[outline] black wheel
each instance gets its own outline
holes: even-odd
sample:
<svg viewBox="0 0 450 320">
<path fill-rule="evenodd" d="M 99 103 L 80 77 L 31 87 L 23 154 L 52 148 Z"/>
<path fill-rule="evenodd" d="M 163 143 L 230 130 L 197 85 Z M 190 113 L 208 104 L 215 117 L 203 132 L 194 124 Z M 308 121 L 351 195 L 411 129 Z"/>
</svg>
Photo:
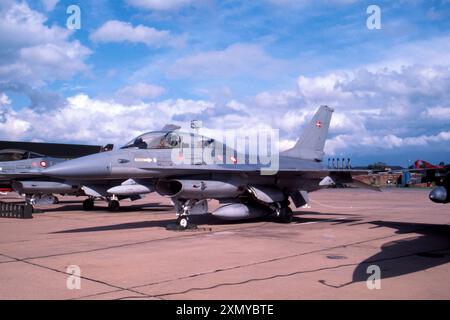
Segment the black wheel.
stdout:
<svg viewBox="0 0 450 320">
<path fill-rule="evenodd" d="M 278 220 L 282 223 L 291 223 L 293 218 L 293 213 L 291 208 L 289 207 L 282 207 L 280 210 L 280 215 L 279 213 Z"/>
<path fill-rule="evenodd" d="M 94 200 L 90 198 L 83 200 L 83 208 L 85 211 L 89 211 L 93 209 L 94 207 Z"/>
<path fill-rule="evenodd" d="M 119 201 L 115 200 L 111 200 L 110 202 L 109 200 L 108 209 L 111 211 L 118 211 L 120 207 L 120 205 Z"/>
</svg>

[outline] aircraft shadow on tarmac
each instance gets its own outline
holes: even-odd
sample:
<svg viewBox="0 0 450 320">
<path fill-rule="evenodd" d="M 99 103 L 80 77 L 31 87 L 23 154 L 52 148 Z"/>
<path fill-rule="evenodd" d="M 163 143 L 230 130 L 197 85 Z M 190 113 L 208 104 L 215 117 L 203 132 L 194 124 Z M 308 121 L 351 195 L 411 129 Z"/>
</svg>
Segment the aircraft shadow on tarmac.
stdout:
<svg viewBox="0 0 450 320">
<path fill-rule="evenodd" d="M 146 221 L 123 223 L 119 224 L 91 227 L 75 229 L 65 230 L 53 232 L 51 234 L 77 233 L 90 232 L 113 231 L 120 230 L 133 229 L 148 228 L 152 228 L 157 227 L 162 228 L 166 227 L 169 223 L 174 223 L 174 220 L 165 219 L 167 220 L 160 220 Z"/>
<path fill-rule="evenodd" d="M 351 282 L 335 285 L 327 284 L 325 280 L 318 281 L 330 287 L 339 288 L 358 282 L 367 281 L 372 272 L 367 272 L 369 266 L 374 265 L 378 266 L 381 271 L 381 280 L 413 273 L 448 263 L 450 262 L 450 225 L 423 224 L 396 222 L 373 221 L 368 223 L 376 225 L 374 228 L 383 227 L 387 227 L 397 229 L 396 234 L 411 234 L 410 238 L 387 242 L 381 247 L 381 251 L 359 263 L 353 272 Z"/>
<path fill-rule="evenodd" d="M 300 217 L 304 214 L 333 216 L 333 214 L 325 214 L 313 212 L 297 212 L 292 223 L 320 222 L 337 224 L 348 223 L 349 226 L 363 224 L 373 224 L 375 228 L 386 227 L 396 229 L 396 234 L 411 234 L 410 238 L 388 242 L 381 246 L 381 251 L 359 263 L 353 272 L 351 281 L 346 283 L 334 285 L 328 283 L 324 280 L 318 280 L 324 285 L 335 288 L 340 288 L 358 282 L 367 281 L 370 275 L 366 270 L 371 264 L 379 267 L 381 271 L 381 279 L 391 278 L 424 270 L 450 262 L 450 225 L 423 224 L 411 223 L 376 221 L 359 223 L 357 218 L 341 219 Z M 92 232 L 147 228 L 165 228 L 169 225 L 175 223 L 175 219 L 158 220 L 134 222 L 58 231 L 52 234 Z M 224 221 L 210 215 L 193 216 L 192 222 L 207 225 L 238 224 L 242 222 L 230 221 Z M 260 219 L 247 220 L 247 223 L 265 221 Z"/>
<path fill-rule="evenodd" d="M 161 228 L 165 228 L 175 223 L 175 217 L 174 219 L 170 219 L 147 221 L 132 222 L 119 224 L 73 229 L 54 232 L 54 234 L 63 233 L 99 232 L 104 231 L 124 230 L 129 229 L 154 228 L 156 227 Z M 331 218 L 319 218 L 299 217 L 299 215 L 322 215 L 323 213 L 315 212 L 294 212 L 295 216 L 293 218 L 292 223 L 299 224 L 310 222 L 340 224 L 358 222 L 360 219 L 347 219 L 339 218 L 335 219 Z M 218 225 L 238 225 L 242 224 L 242 221 L 228 221 L 219 219 L 210 214 L 206 215 L 192 215 L 190 222 L 200 227 Z M 274 219 L 270 218 L 257 218 L 245 220 L 246 223 L 274 222 Z M 157 210 L 161 210 L 161 207 L 169 210 L 173 209 L 173 206 L 167 205 L 160 205 Z M 335 214 L 323 214 L 326 216 L 332 216 Z M 59 212 L 62 208 L 55 210 Z M 103 212 L 99 207 L 99 212 Z M 79 210 L 79 206 L 78 208 L 73 210 Z"/>
<path fill-rule="evenodd" d="M 144 205 L 133 205 L 124 207 L 120 207 L 119 210 L 113 212 L 109 211 L 107 207 L 103 207 L 99 206 L 88 212 L 93 214 L 98 213 L 121 213 L 137 211 L 148 211 L 152 212 L 157 211 L 166 211 L 173 210 L 173 205 L 164 205 L 157 203 L 148 203 Z M 73 204 L 67 204 L 61 205 L 57 207 L 45 209 L 36 209 L 34 213 L 44 213 L 57 212 L 64 211 L 62 212 L 74 211 L 78 211 L 83 210 L 78 201 Z"/>
</svg>

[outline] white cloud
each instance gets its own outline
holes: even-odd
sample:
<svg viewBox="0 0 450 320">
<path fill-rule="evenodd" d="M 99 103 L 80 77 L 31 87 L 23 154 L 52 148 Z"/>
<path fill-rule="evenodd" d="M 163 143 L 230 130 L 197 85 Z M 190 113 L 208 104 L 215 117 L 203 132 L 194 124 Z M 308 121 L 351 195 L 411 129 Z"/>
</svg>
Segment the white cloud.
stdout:
<svg viewBox="0 0 450 320">
<path fill-rule="evenodd" d="M 0 139 L 31 141 L 29 140 L 79 142 L 95 144 L 102 144 L 111 143 L 122 144 L 141 133 L 162 128 L 165 124 L 174 122 L 172 117 L 182 114 L 192 112 L 199 113 L 213 106 L 211 102 L 180 99 L 149 103 L 139 103 L 128 105 L 122 104 L 111 100 L 93 99 L 84 94 L 69 97 L 65 105 L 58 109 L 42 112 L 29 108 L 21 109 L 20 114 L 9 107 L 8 98 L 0 94 L 0 117 L 4 120 L 0 121 Z M 189 124 L 177 122 L 185 127 Z"/>
<path fill-rule="evenodd" d="M 278 6 L 290 8 L 296 8 L 296 7 L 300 8 L 309 5 L 315 4 L 317 3 L 321 5 L 327 4 L 334 5 L 345 5 L 352 4 L 358 1 L 359 0 L 267 0 L 269 3 Z"/>
<path fill-rule="evenodd" d="M 43 4 L 46 11 L 51 11 L 55 8 L 59 1 L 60 0 L 41 0 Z"/>
<path fill-rule="evenodd" d="M 46 17 L 40 13 L 31 9 L 26 2 L 16 3 L 12 2 L 2 5 L 0 11 L 0 82 L 7 83 L 25 83 L 31 85 L 42 85 L 47 82 L 57 79 L 67 79 L 81 72 L 86 72 L 88 68 L 84 61 L 92 52 L 75 40 L 70 40 L 71 31 L 54 25 L 50 27 L 46 26 Z"/>
<path fill-rule="evenodd" d="M 184 40 L 182 37 L 172 37 L 169 31 L 164 30 L 160 30 L 142 25 L 134 26 L 130 23 L 116 20 L 111 20 L 106 22 L 98 29 L 92 33 L 90 37 L 92 41 L 99 42 L 119 42 L 142 43 L 150 47 L 181 46 Z"/>
<path fill-rule="evenodd" d="M 444 66 L 425 66 L 413 65 L 395 70 L 390 70 L 385 68 L 371 71 L 364 69 L 335 73 L 317 77 L 308 77 L 300 76 L 298 80 L 299 94 L 305 105 L 309 107 L 313 105 L 328 104 L 336 109 L 331 125 L 331 134 L 335 136 L 327 142 L 326 151 L 333 154 L 343 150 L 358 150 L 362 147 L 373 153 L 373 149 L 389 149 L 431 145 L 437 143 L 441 143 L 448 140 L 448 129 L 450 125 L 450 67 Z"/>
<path fill-rule="evenodd" d="M 249 100 L 241 110 L 245 110 L 245 114 L 237 114 L 227 115 L 221 125 L 232 124 L 246 128 L 262 123 L 269 124 L 281 130 L 282 146 L 287 146 L 293 143 L 299 136 L 303 127 L 320 105 L 327 104 L 335 109 L 331 124 L 330 138 L 326 145 L 326 151 L 331 154 L 366 150 L 369 154 L 375 150 L 391 150 L 399 148 L 410 148 L 436 145 L 448 141 L 448 128 L 450 128 L 450 68 L 445 66 L 430 67 L 414 65 L 395 70 L 383 69 L 372 71 L 364 69 L 348 71 L 334 72 L 315 77 L 299 76 L 297 90 L 285 90 L 277 92 L 262 92 Z"/>
<path fill-rule="evenodd" d="M 19 115 L 11 107 L 11 102 L 9 98 L 5 93 L 1 92 L 0 95 L 0 133 L 4 133 L 9 140 L 15 140 L 20 137 L 22 133 L 26 131 L 31 127 L 30 123 L 19 118 Z"/>
<path fill-rule="evenodd" d="M 339 135 L 328 141 L 327 140 L 326 151 L 329 154 L 337 154 L 339 150 L 356 150 L 361 147 L 370 148 L 373 150 L 378 150 L 382 149 L 387 150 L 398 148 L 413 147 L 423 147 L 433 143 L 445 143 L 450 141 L 450 131 L 443 131 L 433 135 L 410 136 L 404 137 L 400 137 L 393 134 L 379 135 L 369 135 L 361 136 L 357 139 L 350 135 Z"/>
<path fill-rule="evenodd" d="M 153 99 L 160 96 L 165 93 L 165 89 L 163 87 L 151 84 L 143 83 L 138 83 L 135 85 L 127 86 L 121 89 L 116 92 L 116 100 L 125 104 L 136 103 Z"/>
<path fill-rule="evenodd" d="M 52 141 L 56 135 L 62 141 L 75 141 L 101 144 L 110 143 L 122 143 L 145 131 L 158 129 L 167 123 L 177 123 L 187 128 L 191 119 L 198 118 L 204 121 L 205 133 L 213 134 L 216 129 L 230 129 L 251 130 L 273 126 L 281 131 L 280 149 L 290 147 L 301 133 L 303 127 L 321 103 L 332 101 L 335 113 L 332 119 L 330 137 L 325 147 L 328 154 L 338 154 L 356 150 L 360 151 L 389 150 L 422 147 L 439 144 L 449 145 L 450 135 L 447 107 L 431 107 L 423 109 L 431 97 L 437 105 L 449 105 L 450 100 L 448 91 L 450 70 L 439 68 L 412 67 L 403 69 L 402 73 L 384 70 L 378 72 L 356 71 L 339 74 L 332 73 L 318 77 L 300 77 L 298 90 L 275 92 L 263 92 L 245 102 L 232 100 L 220 107 L 212 102 L 200 100 L 170 99 L 158 102 L 145 102 L 145 98 L 152 99 L 165 89 L 144 83 L 124 88 L 118 91 L 125 96 L 133 97 L 134 101 L 95 99 L 83 94 L 70 97 L 60 108 L 43 113 L 29 108 L 22 109 L 19 114 L 10 108 L 9 97 L 0 93 L 1 117 L 0 136 L 14 139 Z M 395 112 L 398 104 L 405 112 Z M 417 123 L 423 124 L 423 130 L 418 131 Z M 438 117 L 442 126 L 434 126 Z M 417 74 L 429 75 L 418 80 Z"/>
<path fill-rule="evenodd" d="M 0 107 L 5 107 L 3 106 L 10 105 L 11 103 L 11 102 L 9 98 L 6 94 L 2 92 L 0 95 Z"/>
<path fill-rule="evenodd" d="M 168 75 L 172 77 L 222 77 L 220 78 L 232 77 L 240 75 L 253 76 L 268 77 L 272 76 L 274 72 L 280 72 L 286 65 L 287 62 L 273 58 L 264 51 L 260 46 L 252 44 L 242 44 L 238 43 L 229 46 L 223 50 L 218 50 L 202 52 L 178 59 L 169 69 Z"/>
<path fill-rule="evenodd" d="M 423 113 L 422 111 L 421 117 L 428 118 L 430 118 L 438 120 L 450 120 L 450 107 L 428 107 Z"/>
<path fill-rule="evenodd" d="M 128 3 L 132 6 L 143 9 L 159 11 L 167 11 L 177 9 L 191 5 L 199 0 L 128 0 Z"/>
<path fill-rule="evenodd" d="M 367 65 L 366 68 L 371 71 L 375 71 L 384 68 L 392 70 L 400 71 L 403 67 L 416 65 L 437 66 L 450 66 L 450 36 L 446 35 L 447 36 L 440 36 L 399 44 L 380 52 L 379 60 L 377 62 Z"/>
</svg>

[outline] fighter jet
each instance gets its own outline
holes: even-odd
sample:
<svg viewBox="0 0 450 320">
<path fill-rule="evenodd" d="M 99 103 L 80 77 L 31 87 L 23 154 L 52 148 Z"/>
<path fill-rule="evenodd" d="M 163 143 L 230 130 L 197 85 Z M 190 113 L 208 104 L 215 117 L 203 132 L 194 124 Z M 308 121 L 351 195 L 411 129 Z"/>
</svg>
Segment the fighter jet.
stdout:
<svg viewBox="0 0 450 320">
<path fill-rule="evenodd" d="M 433 165 L 426 161 L 422 160 L 417 160 L 414 165 L 415 169 L 412 169 L 411 172 L 418 172 L 425 173 L 421 180 L 422 183 L 426 182 L 429 183 L 435 183 L 436 187 L 432 189 L 429 195 L 429 199 L 434 202 L 443 204 L 450 203 L 450 165 Z"/>
<path fill-rule="evenodd" d="M 98 190 L 94 193 L 91 189 L 80 184 L 80 181 L 71 181 L 64 179 L 48 177 L 41 174 L 44 169 L 68 160 L 65 159 L 48 156 L 29 151 L 16 149 L 5 149 L 0 151 L 0 184 L 3 191 L 14 191 L 21 195 L 24 195 L 26 203 L 31 205 L 42 204 L 55 204 L 59 201 L 57 195 L 67 195 L 84 196 L 87 194 L 92 194 L 84 203 L 85 210 L 91 210 L 94 205 L 94 199 L 99 199 L 109 200 L 107 190 L 123 182 L 123 180 L 117 181 L 113 180 L 109 181 L 102 180 L 98 182 L 90 182 Z M 133 193 L 131 194 L 121 194 L 120 199 L 128 198 L 137 199 L 142 195 Z M 117 207 L 110 207 L 114 211 Z"/>
<path fill-rule="evenodd" d="M 30 151 L 15 149 L 5 149 L 0 151 L 0 182 L 7 190 L 14 191 L 24 195 L 27 203 L 33 205 L 41 202 L 50 203 L 58 203 L 58 198 L 53 194 L 77 194 L 82 192 L 78 186 L 69 185 L 57 179 L 50 179 L 41 175 L 41 171 L 46 168 L 66 160 L 64 159 L 46 156 Z"/>
<path fill-rule="evenodd" d="M 55 165 L 43 170 L 44 175 L 78 181 L 84 185 L 89 185 L 89 181 L 112 180 L 125 180 L 127 182 L 107 190 L 113 200 L 124 193 L 154 190 L 162 196 L 170 197 L 175 205 L 178 225 L 182 229 L 188 228 L 190 215 L 208 213 L 208 199 L 217 199 L 223 205 L 211 214 L 227 220 L 247 219 L 272 215 L 282 222 L 289 223 L 292 219 L 293 213 L 290 207 L 290 200 L 297 208 L 308 203 L 308 193 L 338 183 L 362 185 L 362 183 L 352 179 L 352 174 L 366 174 L 367 171 L 352 170 L 347 168 L 329 169 L 322 164 L 323 151 L 333 111 L 329 106 L 321 106 L 313 117 L 296 143 L 292 148 L 276 155 L 277 167 L 274 171 L 266 161 L 262 161 L 259 154 L 257 163 L 250 163 L 250 154 L 243 154 L 227 144 L 199 134 L 180 131 L 180 127 L 169 125 L 162 130 L 143 134 L 132 140 L 120 149 L 79 158 Z"/>
</svg>

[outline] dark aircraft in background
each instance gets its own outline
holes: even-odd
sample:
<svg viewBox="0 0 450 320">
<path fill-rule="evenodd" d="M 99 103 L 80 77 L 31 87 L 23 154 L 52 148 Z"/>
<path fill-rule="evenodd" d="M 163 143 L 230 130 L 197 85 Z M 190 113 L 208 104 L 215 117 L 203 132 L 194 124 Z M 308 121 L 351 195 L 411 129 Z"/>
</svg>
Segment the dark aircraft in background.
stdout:
<svg viewBox="0 0 450 320">
<path fill-rule="evenodd" d="M 50 179 L 41 175 L 41 171 L 48 167 L 66 160 L 60 158 L 50 157 L 29 151 L 16 149 L 5 149 L 0 151 L 0 181 L 3 191 L 14 191 L 25 196 L 26 202 L 33 205 L 42 202 L 58 203 L 58 198 L 52 194 L 77 194 L 82 192 L 78 186 L 69 185 L 54 179 Z"/>
<path fill-rule="evenodd" d="M 130 192 L 155 191 L 160 195 L 170 197 L 175 206 L 180 228 L 187 228 L 190 215 L 208 213 L 207 199 L 217 199 L 223 205 L 211 214 L 220 218 L 231 220 L 245 219 L 273 215 L 283 222 L 290 222 L 293 214 L 289 206 L 291 200 L 297 208 L 308 202 L 308 193 L 336 183 L 363 184 L 353 180 L 351 174 L 366 174 L 367 171 L 325 168 L 322 163 L 323 151 L 333 110 L 323 105 L 316 113 L 293 148 L 280 153 L 278 158 L 278 169 L 272 175 L 265 172 L 267 165 L 258 160 L 256 164 L 247 163 L 248 155 L 240 154 L 232 148 L 213 139 L 193 133 L 180 132 L 178 127 L 170 125 L 159 131 L 146 133 L 134 139 L 120 149 L 83 157 L 58 164 L 43 170 L 44 174 L 50 177 L 74 181 L 94 191 L 102 188 L 98 181 L 127 181 L 106 191 L 112 195 L 110 203 L 115 203 L 118 196 Z M 177 155 L 186 161 L 176 161 L 173 155 Z M 204 157 L 209 158 L 208 162 L 204 162 Z"/>
<path fill-rule="evenodd" d="M 430 200 L 436 203 L 450 203 L 450 165 L 433 165 L 428 162 L 421 160 L 417 160 L 412 171 L 417 172 L 426 172 L 421 182 L 435 183 L 436 187 L 432 189 L 429 195 Z"/>
<path fill-rule="evenodd" d="M 123 180 L 119 182 L 102 180 L 99 182 L 102 189 L 98 188 L 95 194 L 90 195 L 93 191 L 79 183 L 57 178 L 53 178 L 42 175 L 42 170 L 68 160 L 60 158 L 47 156 L 30 151 L 15 149 L 5 149 L 0 151 L 0 183 L 1 191 L 6 192 L 14 191 L 25 197 L 25 202 L 32 205 L 41 204 L 54 204 L 58 203 L 58 199 L 56 195 L 71 195 L 80 196 L 91 195 L 92 198 L 98 198 L 108 200 L 110 195 L 105 191 L 117 185 L 113 183 L 121 184 Z M 128 194 L 122 193 L 118 199 L 130 198 L 135 199 L 140 198 L 141 194 Z M 112 150 L 111 144 L 99 151 L 105 151 Z M 89 206 L 85 209 L 90 209 L 89 205 L 92 201 L 90 197 L 87 201 Z"/>
</svg>

